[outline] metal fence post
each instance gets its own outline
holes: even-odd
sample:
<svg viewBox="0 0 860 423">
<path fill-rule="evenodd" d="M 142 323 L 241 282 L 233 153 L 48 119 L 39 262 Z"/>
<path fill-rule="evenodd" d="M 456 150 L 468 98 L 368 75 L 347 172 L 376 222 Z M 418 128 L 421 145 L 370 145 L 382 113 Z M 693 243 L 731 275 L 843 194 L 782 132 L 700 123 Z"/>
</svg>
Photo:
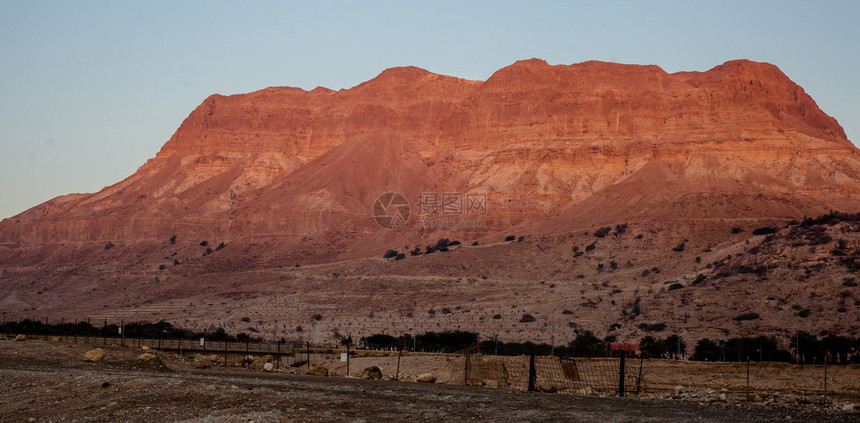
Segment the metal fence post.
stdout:
<svg viewBox="0 0 860 423">
<path fill-rule="evenodd" d="M 468 385 L 469 371 L 470 357 L 469 350 L 466 350 L 465 355 L 464 379 L 464 385 Z"/>
<path fill-rule="evenodd" d="M 823 396 L 824 402 L 826 405 L 827 401 L 827 372 L 828 358 L 828 354 L 827 350 L 825 350 L 824 359 L 824 391 Z"/>
<path fill-rule="evenodd" d="M 619 366 L 619 382 L 618 389 L 619 397 L 623 397 L 625 389 L 624 387 L 625 377 L 625 363 L 626 351 L 621 351 Z"/>
<path fill-rule="evenodd" d="M 531 351 L 529 365 L 528 391 L 532 392 L 536 390 L 536 379 L 535 356 L 535 352 L 533 348 Z"/>
</svg>

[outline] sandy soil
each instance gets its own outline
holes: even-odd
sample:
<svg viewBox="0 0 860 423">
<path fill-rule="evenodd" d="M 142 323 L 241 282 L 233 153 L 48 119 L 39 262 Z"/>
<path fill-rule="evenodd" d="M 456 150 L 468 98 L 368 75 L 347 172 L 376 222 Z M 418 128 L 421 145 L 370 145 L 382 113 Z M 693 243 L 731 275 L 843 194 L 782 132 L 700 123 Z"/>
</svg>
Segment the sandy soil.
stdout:
<svg viewBox="0 0 860 423">
<path fill-rule="evenodd" d="M 397 421 L 416 420 L 439 421 L 599 421 L 614 422 L 643 421 L 702 421 L 706 422 L 816 421 L 825 422 L 858 421 L 857 412 L 752 406 L 740 404 L 703 404 L 686 402 L 535 393 L 478 387 L 333 377 L 320 377 L 283 373 L 269 373 L 219 367 L 196 371 L 190 362 L 174 354 L 158 353 L 159 360 L 147 363 L 138 360 L 139 349 L 105 346 L 106 357 L 101 363 L 85 363 L 81 357 L 92 346 L 38 341 L 17 342 L 0 339 L 0 376 L 5 381 L 0 387 L 0 411 L 3 421 L 173 421 L 196 422 L 273 421 Z"/>
</svg>

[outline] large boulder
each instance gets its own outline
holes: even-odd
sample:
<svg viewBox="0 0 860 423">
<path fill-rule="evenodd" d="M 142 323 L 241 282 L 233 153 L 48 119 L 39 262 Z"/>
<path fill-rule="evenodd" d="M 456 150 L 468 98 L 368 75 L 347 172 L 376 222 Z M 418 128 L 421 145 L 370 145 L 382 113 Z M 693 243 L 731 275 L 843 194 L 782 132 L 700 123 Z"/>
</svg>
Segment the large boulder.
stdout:
<svg viewBox="0 0 860 423">
<path fill-rule="evenodd" d="M 320 376 L 328 376 L 329 372 L 327 368 L 322 366 L 316 366 L 309 370 L 308 370 L 307 374 L 311 375 Z"/>
<path fill-rule="evenodd" d="M 103 360 L 105 355 L 104 350 L 100 348 L 96 348 L 85 353 L 83 357 L 84 361 L 91 362 L 99 362 Z"/>
<path fill-rule="evenodd" d="M 382 378 L 382 372 L 380 368 L 376 366 L 372 366 L 365 368 L 360 374 L 361 379 L 367 379 L 378 380 Z"/>
<path fill-rule="evenodd" d="M 153 361 L 157 358 L 156 357 L 154 354 L 148 353 L 144 353 L 138 356 L 138 360 L 143 361 Z"/>
<path fill-rule="evenodd" d="M 213 365 L 212 364 L 210 357 L 201 355 L 197 354 L 199 355 L 195 355 L 194 360 L 194 366 L 197 368 L 202 369 L 209 368 Z"/>
<path fill-rule="evenodd" d="M 417 382 L 426 383 L 435 383 L 437 379 L 433 374 L 429 373 L 425 373 L 425 374 L 418 375 L 416 379 Z"/>
<path fill-rule="evenodd" d="M 15 338 L 14 341 L 25 341 L 27 340 L 26 336 L 22 334 L 18 334 Z"/>
</svg>

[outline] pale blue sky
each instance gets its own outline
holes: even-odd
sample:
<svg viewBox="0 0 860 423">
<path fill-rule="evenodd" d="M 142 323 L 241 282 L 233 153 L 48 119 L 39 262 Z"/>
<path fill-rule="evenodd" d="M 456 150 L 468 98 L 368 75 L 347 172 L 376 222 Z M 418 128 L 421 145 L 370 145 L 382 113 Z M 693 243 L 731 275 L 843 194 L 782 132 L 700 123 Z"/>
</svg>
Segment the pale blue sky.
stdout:
<svg viewBox="0 0 860 423">
<path fill-rule="evenodd" d="M 774 63 L 809 92 L 823 110 L 838 119 L 852 141 L 860 141 L 860 24 L 860 1 L 641 1 L 423 2 L 419 6 L 406 1 L 281 2 L 153 1 L 0 1 L 0 218 L 8 217 L 58 195 L 74 192 L 93 192 L 125 178 L 156 153 L 193 108 L 211 93 L 234 94 L 275 86 L 349 88 L 392 66 L 413 65 L 438 73 L 483 80 L 498 69 L 520 59 L 539 57 L 553 64 L 569 64 L 593 59 L 638 64 L 657 64 L 667 71 L 706 70 L 727 60 L 743 58 Z"/>
</svg>

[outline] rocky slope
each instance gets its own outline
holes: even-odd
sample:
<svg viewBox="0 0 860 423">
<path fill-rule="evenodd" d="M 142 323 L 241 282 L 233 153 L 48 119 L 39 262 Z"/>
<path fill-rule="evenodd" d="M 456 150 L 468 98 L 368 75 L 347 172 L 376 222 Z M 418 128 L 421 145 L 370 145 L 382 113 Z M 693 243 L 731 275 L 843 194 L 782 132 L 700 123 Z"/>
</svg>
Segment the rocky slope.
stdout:
<svg viewBox="0 0 860 423">
<path fill-rule="evenodd" d="M 279 282 L 298 278 L 295 293 L 306 293 L 315 279 L 351 275 L 357 288 L 383 291 L 386 278 L 423 281 L 452 276 L 457 301 L 481 304 L 482 310 L 511 304 L 512 294 L 540 277 L 569 285 L 565 295 L 574 295 L 590 276 L 576 264 L 523 272 L 535 258 L 502 241 L 509 233 L 542 240 L 548 262 L 570 261 L 569 239 L 605 225 L 629 224 L 650 236 L 651 248 L 636 241 L 623 245 L 637 252 L 608 249 L 605 262 L 632 263 L 626 276 L 611 279 L 634 289 L 642 283 L 633 276 L 653 267 L 676 269 L 670 279 L 680 279 L 692 271 L 664 253 L 683 239 L 729 248 L 738 241 L 727 231 L 735 225 L 750 229 L 834 210 L 860 210 L 860 155 L 837 122 L 774 65 L 743 60 L 728 62 L 705 72 L 666 73 L 658 67 L 591 62 L 555 67 L 534 58 L 500 69 L 485 81 L 469 81 L 410 67 L 389 69 L 370 81 L 346 90 L 271 88 L 243 95 L 211 96 L 192 112 L 158 154 L 128 178 L 97 193 L 64 195 L 0 223 L 0 308 L 15 315 L 31 308 L 53 314 L 72 309 L 91 315 L 94 308 L 113 309 L 124 302 L 153 303 L 245 290 L 257 299 Z M 482 245 L 468 254 L 407 257 L 404 270 L 378 259 L 385 250 L 431 244 L 444 237 Z M 401 192 L 411 204 L 411 220 L 399 230 L 382 229 L 372 218 L 374 200 L 384 192 Z M 486 208 L 466 212 L 455 207 L 450 215 L 419 207 L 419 193 L 457 193 L 486 198 Z M 342 285 L 320 298 L 302 298 L 295 307 L 344 304 Z M 417 218 L 444 218 L 477 223 L 453 228 L 417 227 Z M 433 290 L 418 283 L 399 294 L 412 305 Z M 555 290 L 526 301 L 534 305 L 559 299 Z M 326 270 L 277 270 L 297 264 L 314 264 Z M 134 287 L 137 299 L 119 299 L 120 287 Z M 165 309 L 181 314 L 176 307 L 166 305 L 149 316 L 167 317 Z M 386 307 L 372 302 L 354 304 L 360 310 Z M 486 281 L 471 287 L 459 279 Z"/>
</svg>

